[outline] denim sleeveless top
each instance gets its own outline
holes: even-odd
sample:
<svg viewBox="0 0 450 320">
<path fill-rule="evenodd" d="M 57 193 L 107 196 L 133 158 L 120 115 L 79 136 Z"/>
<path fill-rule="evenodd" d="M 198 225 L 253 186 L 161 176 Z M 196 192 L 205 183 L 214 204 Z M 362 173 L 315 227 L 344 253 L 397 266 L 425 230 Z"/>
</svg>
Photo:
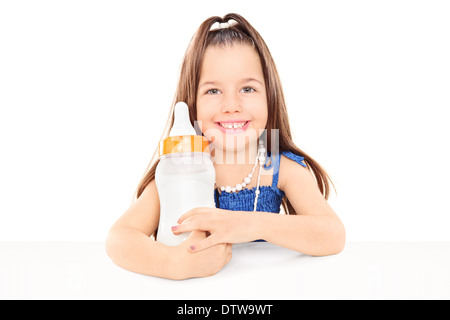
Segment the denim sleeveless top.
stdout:
<svg viewBox="0 0 450 320">
<path fill-rule="evenodd" d="M 285 193 L 277 187 L 278 181 L 280 162 L 281 154 L 305 167 L 307 166 L 303 163 L 304 158 L 298 155 L 288 151 L 283 151 L 280 153 L 272 155 L 268 152 L 267 160 L 263 168 L 267 170 L 274 167 L 272 182 L 272 186 L 260 186 L 260 193 L 258 199 L 256 211 L 278 213 L 280 212 L 280 205 Z M 254 207 L 255 193 L 256 187 L 249 189 L 245 188 L 237 192 L 230 193 L 226 192 L 219 192 L 217 188 L 214 193 L 215 197 L 215 204 L 217 208 L 234 211 L 253 211 Z M 271 159 L 271 165 L 267 166 L 268 159 Z"/>
</svg>

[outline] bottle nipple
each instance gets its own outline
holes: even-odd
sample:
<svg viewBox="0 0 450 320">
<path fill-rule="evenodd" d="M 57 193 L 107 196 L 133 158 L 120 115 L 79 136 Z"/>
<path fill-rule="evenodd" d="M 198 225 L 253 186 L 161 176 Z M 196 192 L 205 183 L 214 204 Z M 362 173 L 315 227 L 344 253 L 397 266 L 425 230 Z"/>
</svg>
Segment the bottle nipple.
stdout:
<svg viewBox="0 0 450 320">
<path fill-rule="evenodd" d="M 174 122 L 170 132 L 169 136 L 179 136 L 192 135 L 196 135 L 196 131 L 191 124 L 189 117 L 189 110 L 187 104 L 184 102 L 178 102 L 174 108 Z"/>
</svg>

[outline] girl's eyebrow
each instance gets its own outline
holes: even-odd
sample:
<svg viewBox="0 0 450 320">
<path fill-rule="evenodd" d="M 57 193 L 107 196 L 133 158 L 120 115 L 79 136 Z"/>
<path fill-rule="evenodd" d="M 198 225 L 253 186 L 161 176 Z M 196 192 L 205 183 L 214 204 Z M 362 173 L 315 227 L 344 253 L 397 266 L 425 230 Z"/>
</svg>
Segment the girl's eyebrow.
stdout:
<svg viewBox="0 0 450 320">
<path fill-rule="evenodd" d="M 242 79 L 242 83 L 252 82 L 256 82 L 260 84 L 261 85 L 263 85 L 262 81 L 259 80 L 255 78 L 244 78 L 246 79 Z"/>
<path fill-rule="evenodd" d="M 218 82 L 210 81 L 206 81 L 199 85 L 199 89 L 200 88 L 207 85 L 216 85 L 217 83 Z"/>
<path fill-rule="evenodd" d="M 242 79 L 240 83 L 244 83 L 253 82 L 251 81 L 255 82 L 260 83 L 258 84 L 263 85 L 263 83 L 259 80 L 255 78 L 253 78 L 249 77 L 251 78 L 246 78 Z M 217 85 L 218 82 L 212 81 L 205 81 L 199 85 L 199 89 L 200 88 L 207 85 Z"/>
</svg>

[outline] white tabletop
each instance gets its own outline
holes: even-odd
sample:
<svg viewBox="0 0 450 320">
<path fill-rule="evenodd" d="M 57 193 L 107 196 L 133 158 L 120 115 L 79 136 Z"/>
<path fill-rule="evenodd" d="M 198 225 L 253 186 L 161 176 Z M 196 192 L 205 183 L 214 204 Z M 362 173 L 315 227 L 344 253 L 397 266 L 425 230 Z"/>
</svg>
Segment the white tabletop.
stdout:
<svg viewBox="0 0 450 320">
<path fill-rule="evenodd" d="M 266 243 L 254 243 L 235 245 L 233 249 L 233 258 L 225 268 L 212 277 L 175 281 L 132 273 L 116 266 L 108 259 L 102 242 L 0 242 L 0 299 L 275 299 L 450 299 L 450 242 L 363 242 L 347 243 L 345 250 L 339 255 L 324 257 L 312 257 Z"/>
</svg>

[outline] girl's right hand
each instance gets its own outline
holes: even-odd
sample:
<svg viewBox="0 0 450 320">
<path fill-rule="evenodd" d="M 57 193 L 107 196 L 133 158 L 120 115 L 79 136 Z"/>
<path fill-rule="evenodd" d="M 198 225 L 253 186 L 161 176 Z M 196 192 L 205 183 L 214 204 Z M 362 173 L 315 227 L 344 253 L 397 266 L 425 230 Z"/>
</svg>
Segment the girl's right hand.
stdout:
<svg viewBox="0 0 450 320">
<path fill-rule="evenodd" d="M 180 279 L 184 279 L 196 277 L 205 277 L 213 275 L 223 268 L 230 260 L 232 256 L 232 244 L 224 243 L 217 244 L 204 250 L 197 252 L 191 252 L 190 246 L 206 238 L 206 232 L 202 231 L 193 231 L 185 241 L 177 247 L 177 259 L 179 259 L 178 270 L 178 274 L 180 275 Z"/>
</svg>

